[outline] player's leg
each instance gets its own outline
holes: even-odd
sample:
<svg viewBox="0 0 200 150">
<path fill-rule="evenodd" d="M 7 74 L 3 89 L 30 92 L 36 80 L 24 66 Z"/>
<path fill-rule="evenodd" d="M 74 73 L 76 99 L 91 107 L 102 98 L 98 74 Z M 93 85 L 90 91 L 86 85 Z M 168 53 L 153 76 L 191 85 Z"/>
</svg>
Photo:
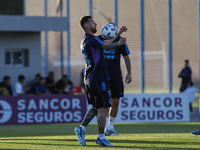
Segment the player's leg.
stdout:
<svg viewBox="0 0 200 150">
<path fill-rule="evenodd" d="M 119 98 L 111 98 L 112 104 L 111 103 L 112 106 L 110 112 L 110 116 L 112 117 L 116 117 L 118 112 Z"/>
<path fill-rule="evenodd" d="M 106 108 L 101 107 L 103 108 L 98 109 L 97 121 L 98 127 L 99 138 L 102 139 L 106 138 L 105 137 L 104 132 L 106 120 L 106 117 L 108 113 L 108 109 Z"/>
<path fill-rule="evenodd" d="M 108 136 L 112 134 L 113 135 L 119 135 L 114 129 L 114 124 L 118 111 L 118 109 L 120 97 L 123 97 L 123 92 L 124 90 L 122 78 L 117 78 L 119 79 L 113 79 L 109 81 L 111 90 L 112 103 L 112 107 L 110 109 L 108 125 L 108 129 L 106 129 L 106 131 L 105 135 Z"/>
<path fill-rule="evenodd" d="M 111 144 L 110 144 L 108 140 L 105 137 L 104 131 L 106 122 L 106 117 L 108 114 L 108 107 L 112 106 L 111 105 L 111 102 L 110 91 L 108 82 L 103 82 L 99 84 L 97 84 L 97 86 L 99 91 L 98 91 L 97 95 L 97 99 L 96 108 L 98 108 L 97 122 L 98 124 L 98 138 L 96 140 L 96 144 L 103 146 L 115 146 Z"/>
<path fill-rule="evenodd" d="M 118 112 L 119 98 L 113 98 L 111 99 L 112 101 L 112 106 L 110 112 L 108 126 L 109 126 L 108 129 L 110 133 L 110 134 L 115 135 L 119 135 L 114 129 L 114 123 Z"/>
<path fill-rule="evenodd" d="M 85 146 L 86 144 L 85 137 L 85 133 L 86 127 L 93 118 L 97 115 L 98 111 L 95 107 L 94 109 L 95 103 L 94 105 L 95 99 L 95 97 L 91 89 L 91 87 L 92 86 L 88 85 L 86 87 L 87 91 L 86 89 L 87 92 L 86 92 L 88 100 L 89 105 L 90 104 L 93 104 L 93 108 L 91 108 L 91 109 L 86 112 L 88 113 L 86 113 L 81 125 L 80 126 L 75 128 L 75 133 L 77 136 L 78 141 L 80 145 Z"/>
</svg>

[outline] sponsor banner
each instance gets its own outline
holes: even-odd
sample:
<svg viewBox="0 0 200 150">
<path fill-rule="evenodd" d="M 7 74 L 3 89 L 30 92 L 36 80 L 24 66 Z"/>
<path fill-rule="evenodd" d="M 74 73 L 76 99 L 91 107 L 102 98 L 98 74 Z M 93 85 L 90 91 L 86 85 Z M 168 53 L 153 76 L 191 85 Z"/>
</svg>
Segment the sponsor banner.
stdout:
<svg viewBox="0 0 200 150">
<path fill-rule="evenodd" d="M 86 100 L 86 96 L 84 95 L 43 95 L 39 96 L 0 96 L 0 125 L 11 124 L 35 124 L 56 123 L 79 123 L 82 121 L 87 109 Z"/>
<path fill-rule="evenodd" d="M 190 121 L 189 102 L 189 96 L 185 93 L 180 93 L 174 94 L 170 93 L 168 94 L 125 94 L 123 98 L 120 99 L 120 100 L 117 117 L 116 118 L 115 123 L 119 123 L 144 122 L 177 122 Z M 96 123 L 96 118 L 92 120 L 92 123 Z M 90 106 L 89 105 L 88 109 L 92 107 Z"/>
</svg>

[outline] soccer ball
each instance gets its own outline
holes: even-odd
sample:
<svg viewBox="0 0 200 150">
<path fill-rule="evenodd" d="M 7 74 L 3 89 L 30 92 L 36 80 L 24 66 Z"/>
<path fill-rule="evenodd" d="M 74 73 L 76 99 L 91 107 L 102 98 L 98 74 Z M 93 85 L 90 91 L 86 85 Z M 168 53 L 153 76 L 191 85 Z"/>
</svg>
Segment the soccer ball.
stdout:
<svg viewBox="0 0 200 150">
<path fill-rule="evenodd" d="M 115 38 L 117 34 L 117 27 L 113 24 L 109 23 L 105 25 L 104 25 L 101 30 L 101 33 L 104 38 L 108 40 Z"/>
</svg>

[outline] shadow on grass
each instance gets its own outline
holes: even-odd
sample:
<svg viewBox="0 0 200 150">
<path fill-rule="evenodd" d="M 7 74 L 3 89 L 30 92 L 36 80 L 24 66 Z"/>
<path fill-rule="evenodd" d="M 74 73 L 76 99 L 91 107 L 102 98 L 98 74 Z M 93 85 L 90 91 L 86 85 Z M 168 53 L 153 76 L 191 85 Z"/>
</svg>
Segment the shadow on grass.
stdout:
<svg viewBox="0 0 200 150">
<path fill-rule="evenodd" d="M 189 146 L 190 145 L 199 145 L 200 143 L 200 142 L 177 142 L 163 141 L 159 141 L 153 140 L 155 141 L 139 140 L 111 140 L 110 138 L 109 142 L 115 145 L 114 149 L 115 148 L 119 148 L 134 149 L 132 148 L 141 149 L 154 149 L 158 150 L 177 149 L 199 150 L 199 148 L 177 148 L 178 145 L 184 146 L 185 145 Z M 26 145 L 50 146 L 59 147 L 64 146 L 62 147 L 67 147 L 71 146 L 74 148 L 83 148 L 78 144 L 67 144 L 67 142 L 77 142 L 77 140 L 73 139 L 33 139 L 9 139 L 9 141 L 6 141 L 6 144 L 10 144 L 15 145 L 15 144 L 20 145 L 18 144 Z M 87 144 L 85 148 L 94 148 L 99 146 L 97 145 L 91 145 Z M 174 145 L 170 147 L 157 147 L 152 145 L 157 145 Z M 58 141 L 58 142 L 62 141 L 62 142 L 66 141 L 66 144 L 64 144 L 54 143 Z M 95 142 L 95 140 L 88 139 L 86 142 Z M 6 139 L 1 139 L 0 144 L 5 142 L 2 140 L 8 140 Z M 45 143 L 46 141 L 51 142 L 49 143 Z M 17 140 L 20 142 L 15 142 L 15 140 Z M 39 142 L 37 144 L 37 141 L 41 141 Z M 149 145 L 148 147 L 145 145 Z M 126 145 L 127 146 L 122 146 L 124 145 Z M 31 140 L 30 141 L 30 142 L 27 141 Z M 121 146 L 119 146 L 120 144 Z M 7 149 L 9 149 L 8 147 Z M 130 145 L 131 144 L 133 145 Z M 139 146 L 136 146 L 137 145 Z"/>
<path fill-rule="evenodd" d="M 80 124 L 54 124 L 52 125 L 26 125 L 0 126 L 0 139 L 6 137 L 22 137 L 41 136 L 66 136 L 75 135 L 74 132 L 74 128 Z M 115 130 L 120 134 L 165 134 L 185 133 L 189 133 L 199 128 L 200 127 L 200 123 L 198 121 L 197 123 L 191 122 L 192 123 L 185 122 L 187 123 L 141 123 L 121 124 L 115 124 Z M 97 135 L 97 125 L 95 124 L 91 124 L 87 127 L 85 135 Z"/>
</svg>

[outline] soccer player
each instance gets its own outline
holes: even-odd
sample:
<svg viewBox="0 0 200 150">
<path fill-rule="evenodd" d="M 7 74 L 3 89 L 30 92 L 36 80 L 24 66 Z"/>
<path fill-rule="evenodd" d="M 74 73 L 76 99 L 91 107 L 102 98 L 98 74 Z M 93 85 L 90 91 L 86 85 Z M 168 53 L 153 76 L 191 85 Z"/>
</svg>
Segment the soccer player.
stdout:
<svg viewBox="0 0 200 150">
<path fill-rule="evenodd" d="M 112 43 L 115 39 L 108 41 L 104 42 L 94 35 L 97 31 L 96 27 L 97 25 L 91 16 L 83 16 L 80 20 L 80 25 L 84 32 L 85 33 L 81 41 L 81 47 L 82 53 L 86 62 L 85 69 L 85 78 L 84 76 L 85 82 L 87 99 L 89 104 L 93 106 L 86 114 L 81 125 L 81 126 L 75 128 L 75 132 L 77 136 L 79 144 L 83 146 L 87 145 L 86 144 L 85 139 L 85 134 L 84 134 L 86 127 L 91 120 L 97 115 L 98 133 L 98 137 L 96 140 L 96 144 L 103 146 L 115 146 L 111 144 L 105 137 L 104 130 L 105 129 L 106 117 L 108 114 L 108 109 L 111 105 L 111 99 L 110 95 L 109 82 L 108 84 L 109 78 L 107 72 L 103 50 L 115 49 L 120 46 L 126 44 L 126 38 L 121 38 L 117 43 Z M 122 27 L 118 32 L 118 37 L 122 33 L 124 28 Z"/>
<path fill-rule="evenodd" d="M 128 85 L 132 80 L 131 73 L 131 64 L 129 56 L 130 53 L 128 48 L 127 44 L 125 44 L 115 49 L 109 50 L 104 50 L 104 53 L 106 60 L 107 69 L 110 80 L 109 83 L 111 91 L 111 100 L 112 102 L 111 106 L 112 106 L 110 111 L 109 118 L 109 120 L 107 116 L 106 126 L 106 130 L 105 135 L 108 136 L 112 134 L 113 135 L 119 135 L 114 129 L 114 124 L 116 116 L 117 116 L 118 108 L 120 97 L 123 97 L 124 92 L 124 88 L 122 78 L 122 76 L 120 64 L 120 60 L 121 54 L 123 57 L 126 65 L 127 73 L 125 81 Z M 117 42 L 119 41 L 121 37 L 119 37 L 113 42 Z M 102 40 L 104 40 L 105 39 L 101 36 L 98 37 Z"/>
</svg>

